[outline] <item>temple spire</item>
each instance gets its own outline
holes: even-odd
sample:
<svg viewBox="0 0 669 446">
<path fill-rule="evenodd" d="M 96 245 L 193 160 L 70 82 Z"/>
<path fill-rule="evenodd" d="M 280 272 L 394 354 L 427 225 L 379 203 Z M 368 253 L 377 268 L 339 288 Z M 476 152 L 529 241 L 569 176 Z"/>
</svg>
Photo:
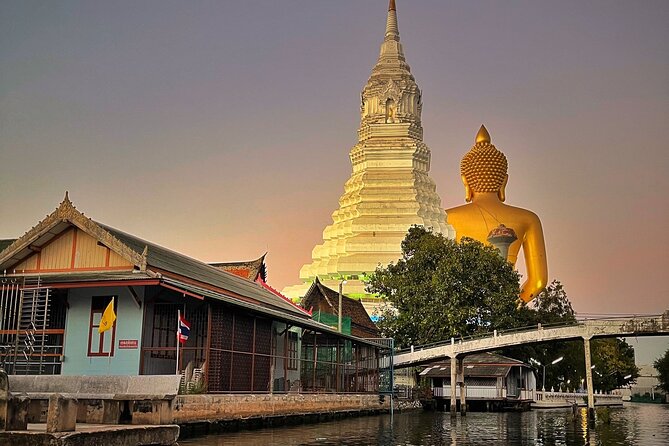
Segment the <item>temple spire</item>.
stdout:
<svg viewBox="0 0 669 446">
<path fill-rule="evenodd" d="M 390 0 L 388 10 L 385 38 L 384 40 L 392 40 L 399 41 L 399 34 L 397 16 L 396 9 L 395 0 Z"/>
</svg>

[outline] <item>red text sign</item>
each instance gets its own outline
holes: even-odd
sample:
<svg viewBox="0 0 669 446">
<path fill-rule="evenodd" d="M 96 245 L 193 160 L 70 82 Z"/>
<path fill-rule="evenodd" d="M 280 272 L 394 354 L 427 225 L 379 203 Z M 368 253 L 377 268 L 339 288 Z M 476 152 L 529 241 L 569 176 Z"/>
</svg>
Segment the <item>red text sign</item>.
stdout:
<svg viewBox="0 0 669 446">
<path fill-rule="evenodd" d="M 138 347 L 138 340 L 119 340 L 119 349 L 137 349 Z"/>
</svg>

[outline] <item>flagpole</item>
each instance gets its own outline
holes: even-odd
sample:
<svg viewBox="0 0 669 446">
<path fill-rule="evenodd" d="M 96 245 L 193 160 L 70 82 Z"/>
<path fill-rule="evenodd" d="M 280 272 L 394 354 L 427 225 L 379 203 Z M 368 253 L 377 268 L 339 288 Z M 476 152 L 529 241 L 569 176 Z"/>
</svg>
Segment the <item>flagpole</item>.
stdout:
<svg viewBox="0 0 669 446">
<path fill-rule="evenodd" d="M 176 342 L 176 374 L 179 375 L 179 349 L 180 341 L 179 337 L 180 321 L 180 308 L 178 311 L 177 325 Z"/>
<path fill-rule="evenodd" d="M 108 370 L 110 369 L 111 361 L 111 357 L 112 353 L 111 353 L 114 347 L 113 342 L 115 337 L 111 336 L 112 340 L 110 347 L 110 350 L 108 354 Z M 114 297 L 113 295 L 110 303 L 112 307 L 112 311 L 114 307 Z M 112 325 L 111 328 L 113 331 L 113 326 L 115 322 L 116 321 L 112 321 Z"/>
<path fill-rule="evenodd" d="M 184 303 L 183 308 L 184 308 L 183 315 L 184 320 L 186 317 L 186 307 Z M 183 353 L 180 357 L 180 361 L 183 362 Z M 179 340 L 179 344 L 181 344 L 181 337 Z M 180 364 L 180 369 L 182 365 L 183 364 Z M 185 294 L 184 297 L 185 299 Z M 180 320 L 181 322 L 181 317 Z"/>
</svg>

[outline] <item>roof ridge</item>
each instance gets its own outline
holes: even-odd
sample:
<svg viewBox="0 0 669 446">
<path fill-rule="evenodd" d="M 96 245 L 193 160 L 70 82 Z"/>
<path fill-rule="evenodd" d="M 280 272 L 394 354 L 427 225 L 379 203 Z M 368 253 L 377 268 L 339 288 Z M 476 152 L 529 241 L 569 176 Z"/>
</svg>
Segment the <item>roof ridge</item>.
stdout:
<svg viewBox="0 0 669 446">
<path fill-rule="evenodd" d="M 285 296 L 277 290 L 265 282 L 262 278 L 258 277 L 255 281 L 263 287 L 277 296 L 283 299 L 301 311 L 310 316 L 312 316 L 312 310 L 307 310 L 293 302 L 292 300 Z"/>
</svg>

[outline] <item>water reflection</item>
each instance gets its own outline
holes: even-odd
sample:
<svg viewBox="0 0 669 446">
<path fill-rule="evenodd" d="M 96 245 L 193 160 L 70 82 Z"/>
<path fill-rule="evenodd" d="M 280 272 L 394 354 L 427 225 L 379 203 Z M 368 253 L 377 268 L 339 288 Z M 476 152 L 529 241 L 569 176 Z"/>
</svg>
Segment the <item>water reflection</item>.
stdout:
<svg viewBox="0 0 669 446">
<path fill-rule="evenodd" d="M 196 445 L 209 446 L 238 445 L 242 446 L 295 445 L 452 445 L 540 445 L 669 445 L 669 405 L 631 404 L 621 408 L 610 408 L 610 423 L 588 423 L 583 410 L 575 417 L 570 410 L 552 410 L 517 413 L 470 413 L 464 417 L 451 418 L 449 413 L 415 411 L 396 414 L 392 423 L 389 415 L 355 418 L 317 424 L 230 433 L 179 441 L 179 445 Z"/>
</svg>

